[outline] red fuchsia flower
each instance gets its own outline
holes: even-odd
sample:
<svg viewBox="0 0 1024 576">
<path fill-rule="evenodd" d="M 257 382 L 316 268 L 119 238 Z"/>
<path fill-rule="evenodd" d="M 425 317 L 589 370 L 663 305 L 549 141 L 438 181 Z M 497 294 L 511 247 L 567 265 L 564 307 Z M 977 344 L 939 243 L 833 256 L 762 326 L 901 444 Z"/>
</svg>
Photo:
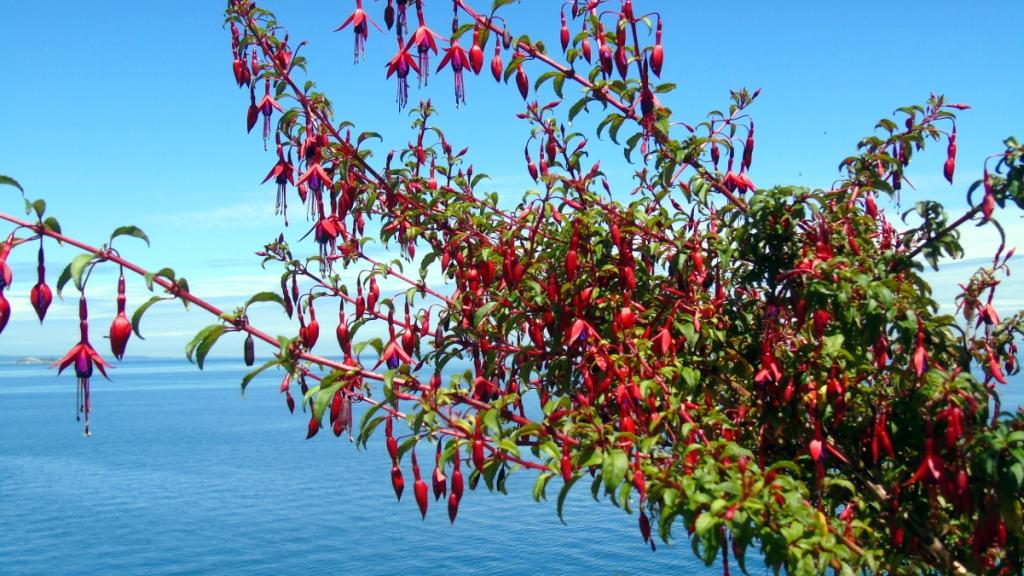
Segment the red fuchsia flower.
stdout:
<svg viewBox="0 0 1024 576">
<path fill-rule="evenodd" d="M 80 342 L 71 348 L 65 356 L 50 366 L 52 367 L 59 366 L 58 374 L 62 373 L 64 369 L 73 364 L 78 382 L 78 411 L 84 415 L 85 421 L 84 434 L 90 436 L 89 417 L 91 408 L 90 393 L 90 379 L 93 374 L 93 367 L 98 368 L 103 376 L 107 378 L 105 368 L 112 367 L 95 350 L 89 343 L 88 333 L 87 306 L 84 294 L 80 299 L 79 305 L 80 327 Z"/>
<path fill-rule="evenodd" d="M 465 51 L 457 41 L 453 41 L 448 48 L 437 69 L 437 73 L 450 62 L 454 76 L 455 90 L 455 99 L 457 108 L 460 104 L 465 104 L 465 90 L 463 76 L 463 70 L 469 62 L 468 57 Z"/>
<path fill-rule="evenodd" d="M 262 182 L 266 184 L 272 177 L 277 185 L 277 199 L 275 209 L 275 214 L 284 216 L 287 225 L 287 202 L 286 191 L 288 182 L 295 186 L 294 171 L 290 154 L 286 161 L 283 151 L 283 147 L 278 141 L 277 148 L 278 161 Z"/>
<path fill-rule="evenodd" d="M 333 187 L 333 181 L 330 176 L 318 161 L 308 166 L 307 171 L 299 178 L 298 185 L 306 184 L 314 192 L 319 193 L 323 186 L 329 188 Z"/>
<path fill-rule="evenodd" d="M 365 43 L 368 36 L 368 27 L 367 23 L 372 23 L 379 31 L 384 32 L 368 15 L 362 8 L 362 0 L 356 0 L 356 9 L 335 31 L 340 31 L 352 24 L 355 37 L 355 46 L 354 61 L 357 62 L 365 57 Z"/>
<path fill-rule="evenodd" d="M 382 363 L 386 363 L 389 369 L 393 370 L 398 368 L 402 364 L 412 364 L 412 359 L 396 341 L 392 340 L 385 348 L 378 363 L 374 367 L 375 370 Z"/>
<path fill-rule="evenodd" d="M 419 23 L 419 27 L 411 36 L 406 46 L 406 50 L 415 45 L 417 49 L 418 59 L 418 66 L 417 70 L 420 84 L 422 86 L 426 85 L 429 72 L 429 52 L 432 51 L 437 55 L 438 49 L 434 37 L 436 34 L 426 26 L 422 10 L 422 6 L 419 2 L 417 5 L 417 14 Z"/>
<path fill-rule="evenodd" d="M 414 70 L 419 74 L 420 70 L 415 60 L 409 52 L 407 46 L 403 46 L 399 40 L 399 49 L 395 56 L 386 64 L 388 68 L 386 78 L 396 75 L 399 82 L 397 99 L 399 110 L 405 109 L 408 99 L 408 76 L 410 69 Z"/>
<path fill-rule="evenodd" d="M 263 137 L 265 145 L 270 133 L 270 120 L 273 110 L 276 109 L 280 112 L 284 113 L 284 110 L 270 94 L 270 80 L 268 77 L 265 81 L 265 94 L 257 106 L 264 119 L 263 128 Z"/>
</svg>

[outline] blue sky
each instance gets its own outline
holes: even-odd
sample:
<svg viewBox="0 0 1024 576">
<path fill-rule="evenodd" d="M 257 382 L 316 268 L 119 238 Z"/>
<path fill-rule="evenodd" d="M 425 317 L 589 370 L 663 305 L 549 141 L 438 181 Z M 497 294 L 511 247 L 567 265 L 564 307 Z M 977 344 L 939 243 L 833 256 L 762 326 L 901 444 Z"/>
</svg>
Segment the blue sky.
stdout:
<svg viewBox="0 0 1024 576">
<path fill-rule="evenodd" d="M 273 214 L 274 187 L 258 185 L 274 160 L 257 136 L 245 135 L 246 94 L 233 84 L 228 32 L 222 28 L 222 2 L 189 3 L 108 1 L 89 3 L 3 2 L 4 32 L 0 36 L 0 75 L 5 81 L 0 103 L 0 171 L 21 180 L 31 198 L 44 197 L 68 234 L 99 243 L 117 226 L 132 222 L 149 233 L 153 248 L 126 238 L 120 249 L 147 268 L 171 266 L 190 279 L 193 291 L 229 309 L 253 292 L 275 287 L 277 271 L 262 272 L 253 253 L 282 228 Z M 1024 136 L 1024 83 L 1016 72 L 1024 45 L 1018 26 L 1024 19 L 1024 3 L 1009 0 L 988 2 L 732 2 L 725 11 L 720 4 L 635 1 L 637 13 L 656 6 L 665 17 L 665 78 L 678 83 L 678 91 L 663 99 L 679 120 L 698 123 L 709 109 L 727 106 L 729 88 L 760 87 L 763 94 L 752 112 L 757 121 L 758 147 L 751 175 L 758 184 L 828 185 L 837 175 L 836 165 L 875 124 L 898 106 L 923 102 L 932 90 L 974 107 L 960 116 L 957 187 L 941 180 L 942 146 L 916 158 L 909 174 L 918 191 L 904 196 L 905 206 L 922 197 L 943 199 L 952 208 L 962 207 L 965 186 L 980 174 L 982 160 L 1010 134 Z M 339 115 L 398 144 L 409 139 L 408 119 L 396 111 L 393 82 L 384 82 L 384 65 L 394 50 L 393 40 L 372 30 L 366 62 L 353 66 L 351 33 L 331 33 L 347 16 L 353 1 L 264 2 L 291 30 L 292 39 L 309 39 L 310 76 L 333 98 Z M 493 175 L 492 188 L 513 199 L 531 185 L 520 162 L 527 126 L 514 118 L 522 103 L 514 87 L 497 86 L 488 75 L 467 79 L 468 105 L 455 111 L 449 72 L 432 79 L 428 91 L 411 90 L 412 101 L 429 94 L 439 106 L 449 139 L 458 147 L 469 144 L 476 169 Z M 52 321 L 40 329 L 25 299 L 33 277 L 32 253 L 22 250 L 12 258 L 17 279 L 10 294 L 17 314 L 3 335 L 0 354 L 58 354 L 74 342 L 72 307 L 55 304 Z M 129 353 L 176 357 L 195 330 L 212 320 L 197 311 L 182 317 L 175 304 L 148 315 L 142 331 L 150 338 L 129 343 Z M 529 0 L 503 9 L 514 31 L 532 31 L 556 49 L 559 2 Z M 92 289 L 97 341 L 111 315 L 113 270 Z M 977 264 L 971 261 L 934 277 L 942 296 Z M 441 31 L 450 23 L 450 4 L 433 0 L 427 17 Z M 601 167 L 622 178 L 632 172 L 617 152 L 604 156 Z M 51 245 L 50 283 L 74 254 Z M 0 211 L 19 213 L 22 203 L 12 188 L 0 188 Z M 971 256 L 984 256 L 993 237 L 975 234 L 965 239 Z M 1013 244 L 1024 244 L 1019 214 L 1004 216 Z M 270 312 L 254 318 L 274 333 L 287 325 Z M 148 297 L 138 281 L 131 290 L 129 309 Z M 1004 291 L 1004 305 L 1024 305 L 1012 286 Z M 367 0 L 366 7 L 379 21 L 384 2 Z M 306 231 L 295 225 L 287 232 L 296 238 Z M 527 69 L 533 79 L 544 70 L 535 65 Z"/>
</svg>

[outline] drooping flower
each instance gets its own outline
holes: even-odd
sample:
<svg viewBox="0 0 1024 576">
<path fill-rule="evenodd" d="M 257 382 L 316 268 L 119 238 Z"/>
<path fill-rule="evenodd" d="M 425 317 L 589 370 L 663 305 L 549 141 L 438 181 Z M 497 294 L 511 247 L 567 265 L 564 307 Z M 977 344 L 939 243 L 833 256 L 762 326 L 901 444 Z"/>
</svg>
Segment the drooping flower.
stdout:
<svg viewBox="0 0 1024 576">
<path fill-rule="evenodd" d="M 417 49 L 418 59 L 418 67 L 416 68 L 421 86 L 426 85 L 427 83 L 429 71 L 429 52 L 433 51 L 436 55 L 439 51 L 434 38 L 436 34 L 426 26 L 422 10 L 422 6 L 417 4 L 417 13 L 419 26 L 411 36 L 406 46 L 406 50 L 415 45 Z"/>
<path fill-rule="evenodd" d="M 90 384 L 94 366 L 99 369 L 104 378 L 108 378 L 105 369 L 111 367 L 95 350 L 89 342 L 88 335 L 87 304 L 84 295 L 80 299 L 79 305 L 80 327 L 80 342 L 71 348 L 67 354 L 50 367 L 59 366 L 58 374 L 62 373 L 64 369 L 73 364 L 78 381 L 77 388 L 77 405 L 79 413 L 84 414 L 85 422 L 84 434 L 90 436 L 89 417 L 91 409 Z"/>
<path fill-rule="evenodd" d="M 389 78 L 393 75 L 397 75 L 399 82 L 397 100 L 400 110 L 404 109 L 408 101 L 408 76 L 410 69 L 415 70 L 418 74 L 420 71 L 415 59 L 410 54 L 407 46 L 403 46 L 399 41 L 399 49 L 395 56 L 387 63 L 388 70 L 385 78 Z"/>
<path fill-rule="evenodd" d="M 437 69 L 438 72 L 450 63 L 454 75 L 456 108 L 461 104 L 465 104 L 465 89 L 463 75 L 463 70 L 469 62 L 467 54 L 457 41 L 453 41 L 445 53 Z"/>
<path fill-rule="evenodd" d="M 294 175 L 294 168 L 292 164 L 290 156 L 287 161 L 284 155 L 282 145 L 278 142 L 277 149 L 278 161 L 261 183 L 267 183 L 272 177 L 277 185 L 277 198 L 275 210 L 275 214 L 279 215 L 283 214 L 287 224 L 287 205 L 286 192 L 288 183 L 295 184 Z"/>
<path fill-rule="evenodd" d="M 356 9 L 335 31 L 340 31 L 352 24 L 355 38 L 354 62 L 357 62 L 365 57 L 365 43 L 368 36 L 368 23 L 372 23 L 379 31 L 384 32 L 362 8 L 362 0 L 356 0 Z"/>
<path fill-rule="evenodd" d="M 268 77 L 265 81 L 265 94 L 257 106 L 258 109 L 263 116 L 264 121 L 263 128 L 263 137 L 265 145 L 270 133 L 270 120 L 273 110 L 276 109 L 280 112 L 285 112 L 280 105 L 270 94 L 270 80 Z"/>
</svg>

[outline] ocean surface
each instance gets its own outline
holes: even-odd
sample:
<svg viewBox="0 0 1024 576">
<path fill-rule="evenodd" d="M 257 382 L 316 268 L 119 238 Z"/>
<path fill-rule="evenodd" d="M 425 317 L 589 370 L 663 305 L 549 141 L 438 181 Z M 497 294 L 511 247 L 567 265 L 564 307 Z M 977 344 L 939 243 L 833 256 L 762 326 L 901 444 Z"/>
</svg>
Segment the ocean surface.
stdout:
<svg viewBox="0 0 1024 576">
<path fill-rule="evenodd" d="M 444 500 L 432 504 L 423 521 L 412 497 L 411 471 L 406 470 L 406 492 L 397 503 L 390 482 L 390 462 L 380 437 L 364 452 L 326 430 L 305 441 L 307 414 L 288 412 L 273 369 L 253 382 L 243 399 L 238 383 L 246 370 L 239 360 L 209 360 L 203 372 L 183 360 L 127 360 L 112 372 L 113 382 L 96 379 L 93 389 L 92 438 L 83 437 L 81 423 L 74 420 L 75 380 L 67 374 L 59 378 L 44 366 L 17 366 L 0 360 L 0 575 L 365 575 L 674 574 L 721 574 L 720 568 L 706 567 L 694 557 L 681 525 L 676 528 L 684 538 L 652 552 L 639 535 L 636 516 L 591 498 L 588 483 L 580 483 L 566 502 L 564 526 L 555 512 L 559 483 L 552 482 L 546 503 L 532 501 L 533 474 L 525 471 L 510 476 L 507 495 L 487 492 L 482 481 L 476 491 L 466 490 L 455 525 L 449 524 Z"/>
<path fill-rule="evenodd" d="M 253 382 L 244 398 L 238 386 L 245 369 L 238 360 L 210 360 L 203 372 L 183 360 L 128 360 L 114 371 L 114 382 L 95 381 L 93 396 L 92 438 L 84 438 L 74 416 L 75 380 L 40 366 L 17 366 L 0 360 L 0 575 L 116 574 L 121 575 L 297 575 L 610 574 L 721 574 L 720 566 L 706 567 L 694 557 L 681 526 L 675 527 L 679 539 L 652 552 L 639 535 L 636 517 L 590 497 L 589 484 L 581 483 L 567 500 L 564 526 L 556 515 L 557 482 L 552 482 L 547 502 L 535 503 L 531 496 L 533 473 L 513 474 L 508 483 L 509 495 L 466 490 L 456 523 L 449 525 L 444 502 L 432 502 L 426 520 L 421 520 L 412 495 L 411 474 L 406 470 L 406 494 L 397 503 L 390 483 L 390 462 L 379 438 L 364 452 L 326 430 L 307 442 L 305 414 L 289 414 L 278 390 L 280 376 L 270 371 Z M 1020 404 L 1020 380 L 1007 386 L 1008 404 Z M 752 575 L 767 572 L 755 557 L 747 562 Z"/>
</svg>

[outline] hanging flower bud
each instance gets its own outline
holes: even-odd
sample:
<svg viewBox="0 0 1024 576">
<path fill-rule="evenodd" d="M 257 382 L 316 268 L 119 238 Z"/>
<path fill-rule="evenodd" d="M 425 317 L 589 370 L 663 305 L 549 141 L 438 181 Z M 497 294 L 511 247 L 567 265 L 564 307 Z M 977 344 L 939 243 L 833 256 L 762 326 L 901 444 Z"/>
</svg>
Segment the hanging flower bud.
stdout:
<svg viewBox="0 0 1024 576">
<path fill-rule="evenodd" d="M 470 67 L 477 76 L 481 72 L 484 58 L 482 48 L 480 44 L 480 37 L 479 30 L 474 30 L 473 40 L 472 45 L 469 51 L 468 56 Z"/>
<path fill-rule="evenodd" d="M 401 470 L 396 463 L 393 463 L 391 474 L 393 488 L 397 499 L 400 501 L 404 488 L 404 479 Z"/>
<path fill-rule="evenodd" d="M 662 45 L 662 22 L 660 17 L 657 24 L 656 33 L 655 46 L 653 47 L 650 58 L 650 67 L 655 76 L 660 77 L 662 68 L 664 53 Z"/>
<path fill-rule="evenodd" d="M 523 99 L 526 100 L 528 95 L 529 87 L 529 80 L 521 64 L 517 65 L 516 79 L 517 87 Z"/>
<path fill-rule="evenodd" d="M 561 19 L 560 40 L 563 52 L 567 50 L 569 43 L 570 37 L 570 33 L 567 24 L 564 12 L 561 15 Z"/>
<path fill-rule="evenodd" d="M 446 478 L 443 472 L 440 460 L 442 449 L 442 443 L 438 441 L 435 459 L 435 468 L 432 477 L 432 483 L 433 493 L 436 501 L 447 493 Z"/>
<path fill-rule="evenodd" d="M 957 134 L 955 125 L 950 135 L 947 150 L 947 158 L 944 165 L 943 172 L 945 177 L 952 185 L 955 168 L 955 162 L 957 149 L 956 140 Z"/>
<path fill-rule="evenodd" d="M 0 333 L 2 333 L 10 318 L 11 314 L 11 307 L 9 302 L 3 293 L 3 290 L 0 290 Z"/>
<path fill-rule="evenodd" d="M 395 21 L 395 9 L 393 5 L 393 0 L 388 0 L 387 5 L 384 12 L 384 19 L 387 29 L 390 30 L 393 28 Z"/>
<path fill-rule="evenodd" d="M 984 197 L 983 196 L 982 204 L 983 222 L 990 220 L 997 204 L 996 203 L 992 188 L 990 176 L 986 166 L 983 173 Z"/>
<path fill-rule="evenodd" d="M 254 348 L 254 341 L 251 334 L 248 334 L 244 342 L 243 351 L 245 366 L 251 366 L 255 363 Z"/>
<path fill-rule="evenodd" d="M 38 254 L 38 263 L 37 267 L 38 277 L 38 283 L 30 290 L 30 301 L 37 314 L 38 318 L 42 322 L 52 301 L 52 292 L 45 280 L 44 254 L 42 244 L 42 239 L 40 239 L 40 246 Z"/>
<path fill-rule="evenodd" d="M 309 299 L 308 310 L 310 314 L 310 322 L 305 326 L 300 329 L 300 337 L 306 349 L 311 350 L 315 345 L 319 336 L 319 325 L 316 319 L 315 310 L 312 302 L 312 298 Z"/>
<path fill-rule="evenodd" d="M 131 323 L 126 316 L 125 311 L 126 296 L 125 295 L 125 280 L 122 272 L 118 281 L 117 306 L 117 313 L 110 327 L 109 333 L 112 353 L 118 360 L 123 360 L 123 358 L 127 343 L 132 330 Z"/>
<path fill-rule="evenodd" d="M 496 42 L 494 52 L 491 63 L 491 69 L 492 75 L 496 81 L 500 82 L 502 78 L 503 68 L 503 63 L 500 51 L 501 47 L 500 44 Z"/>
<path fill-rule="evenodd" d="M 741 172 L 749 169 L 751 164 L 754 147 L 754 122 L 751 121 L 743 153 L 741 165 Z"/>
<path fill-rule="evenodd" d="M 428 505 L 428 489 L 426 483 L 422 480 L 416 456 L 415 450 L 412 451 L 412 465 L 414 476 L 414 495 L 422 518 L 425 518 Z"/>
<path fill-rule="evenodd" d="M 372 312 L 376 310 L 376 307 L 379 300 L 380 292 L 379 287 L 376 281 L 375 277 L 371 277 L 366 301 L 366 306 L 368 310 Z"/>
<path fill-rule="evenodd" d="M 528 171 L 532 179 L 536 182 L 538 179 L 538 169 L 531 157 L 528 150 L 524 148 L 524 153 L 527 164 Z"/>
</svg>

